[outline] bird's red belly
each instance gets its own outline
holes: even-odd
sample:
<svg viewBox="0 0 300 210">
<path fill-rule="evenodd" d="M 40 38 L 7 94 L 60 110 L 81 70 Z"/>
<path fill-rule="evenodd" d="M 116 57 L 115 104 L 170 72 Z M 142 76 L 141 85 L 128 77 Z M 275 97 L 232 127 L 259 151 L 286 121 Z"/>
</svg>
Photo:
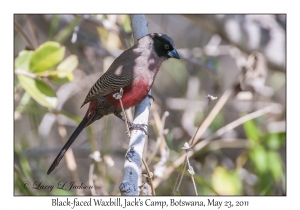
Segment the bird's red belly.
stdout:
<svg viewBox="0 0 300 210">
<path fill-rule="evenodd" d="M 127 109 L 133 106 L 135 106 L 139 104 L 147 95 L 150 89 L 149 83 L 145 82 L 140 80 L 141 81 L 135 82 L 123 88 L 123 92 L 122 101 L 124 109 Z M 114 98 L 113 95 L 113 94 L 121 91 L 116 91 L 106 96 L 105 97 L 108 103 L 117 108 L 121 110 L 121 106 L 119 100 Z"/>
</svg>

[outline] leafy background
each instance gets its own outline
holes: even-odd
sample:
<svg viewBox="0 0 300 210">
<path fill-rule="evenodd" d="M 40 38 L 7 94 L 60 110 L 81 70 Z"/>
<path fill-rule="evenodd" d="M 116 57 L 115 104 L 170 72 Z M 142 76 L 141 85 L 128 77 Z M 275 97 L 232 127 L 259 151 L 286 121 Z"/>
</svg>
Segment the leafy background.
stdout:
<svg viewBox="0 0 300 210">
<path fill-rule="evenodd" d="M 156 195 L 172 195 L 177 178 L 181 173 L 181 167 L 177 167 L 172 173 L 166 175 L 165 170 L 180 158 L 184 143 L 189 141 L 203 121 L 214 107 L 225 91 L 232 88 L 233 92 L 202 135 L 200 141 L 210 138 L 208 144 L 196 151 L 190 161 L 195 173 L 196 188 L 199 195 L 286 195 L 286 133 L 285 122 L 286 118 L 285 15 L 146 15 L 149 31 L 166 33 L 174 39 L 181 60 L 171 59 L 164 63 L 151 90 L 155 100 L 152 104 L 149 122 L 149 138 L 145 151 L 145 158 L 154 174 L 154 181 L 159 183 L 156 189 Z M 105 72 L 116 56 L 133 44 L 129 15 L 46 15 L 14 15 L 14 76 L 14 99 L 15 103 L 14 122 L 14 195 L 117 195 L 122 177 L 124 158 L 129 140 L 125 133 L 125 124 L 114 116 L 107 116 L 94 123 L 82 132 L 72 146 L 72 150 L 50 176 L 45 173 L 62 146 L 74 130 L 84 115 L 88 106 L 80 107 L 89 89 L 100 76 Z M 95 186 L 95 191 L 86 190 L 36 189 L 32 186 L 35 181 L 44 185 L 57 185 L 60 181 Z M 195 193 L 190 175 L 186 170 L 176 195 L 194 195 Z M 272 105 L 271 109 L 218 135 L 220 130 L 250 113 L 261 110 Z M 219 97 L 208 104 L 207 94 Z M 131 120 L 133 110 L 128 110 L 128 116 Z M 247 92 L 241 90 L 240 86 L 246 86 Z M 31 183 L 31 187 L 25 187 L 24 183 Z M 258 71 L 263 72 L 260 76 L 255 75 Z"/>
</svg>

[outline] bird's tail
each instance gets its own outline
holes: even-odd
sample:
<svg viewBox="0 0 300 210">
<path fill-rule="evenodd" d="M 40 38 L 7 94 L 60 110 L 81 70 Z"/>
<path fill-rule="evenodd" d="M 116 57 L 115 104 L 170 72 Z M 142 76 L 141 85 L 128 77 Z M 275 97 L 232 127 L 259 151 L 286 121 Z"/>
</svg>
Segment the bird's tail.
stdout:
<svg viewBox="0 0 300 210">
<path fill-rule="evenodd" d="M 78 136 L 85 127 L 89 125 L 93 118 L 93 116 L 89 116 L 86 114 L 84 118 L 83 118 L 81 122 L 73 133 L 70 137 L 69 139 L 63 147 L 48 170 L 47 172 L 47 176 L 48 175 L 54 170 L 61 160 L 66 152 Z"/>
</svg>

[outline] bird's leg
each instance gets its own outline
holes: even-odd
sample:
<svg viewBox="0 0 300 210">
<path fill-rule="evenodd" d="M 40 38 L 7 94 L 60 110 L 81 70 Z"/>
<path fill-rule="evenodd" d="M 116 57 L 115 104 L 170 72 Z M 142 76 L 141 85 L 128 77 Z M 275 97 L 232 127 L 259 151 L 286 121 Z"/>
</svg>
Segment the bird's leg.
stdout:
<svg viewBox="0 0 300 210">
<path fill-rule="evenodd" d="M 144 132 L 147 136 L 149 136 L 147 131 L 144 127 L 148 125 L 144 124 L 135 124 L 129 121 L 127 121 L 128 127 L 129 125 L 129 130 L 140 130 Z M 118 111 L 114 112 L 115 117 L 116 116 L 123 121 L 126 122 L 126 119 L 119 113 L 121 112 L 116 112 Z"/>
<path fill-rule="evenodd" d="M 131 130 L 140 130 L 144 132 L 147 136 L 149 136 L 147 130 L 143 127 L 147 127 L 147 125 L 145 124 L 135 124 L 131 122 L 128 121 L 130 131 Z"/>
<path fill-rule="evenodd" d="M 123 106 L 122 99 L 121 101 L 123 94 L 123 88 L 121 88 L 119 93 L 117 93 L 113 94 L 113 97 L 118 100 L 120 101 L 120 103 L 124 117 L 126 118 L 124 120 L 123 116 L 121 119 L 123 118 L 124 123 L 125 122 L 127 133 L 127 134 L 130 138 L 130 131 L 128 126 L 128 122 L 129 122 L 127 119 L 125 111 Z"/>
<path fill-rule="evenodd" d="M 153 103 L 155 101 L 154 98 L 151 94 L 146 95 L 151 99 L 153 100 Z"/>
</svg>

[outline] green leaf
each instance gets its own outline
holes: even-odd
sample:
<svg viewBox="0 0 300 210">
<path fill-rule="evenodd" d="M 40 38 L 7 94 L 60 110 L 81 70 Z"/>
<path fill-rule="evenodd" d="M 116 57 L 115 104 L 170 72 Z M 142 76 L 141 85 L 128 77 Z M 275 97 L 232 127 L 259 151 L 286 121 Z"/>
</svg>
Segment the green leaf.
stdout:
<svg viewBox="0 0 300 210">
<path fill-rule="evenodd" d="M 279 133 L 270 133 L 267 135 L 266 142 L 269 148 L 276 150 L 280 148 L 281 144 L 281 139 L 280 141 Z"/>
<path fill-rule="evenodd" d="M 31 97 L 35 100 L 41 105 L 49 108 L 53 108 L 57 105 L 57 101 L 58 101 L 55 93 L 51 87 L 42 81 L 38 79 L 34 79 L 26 76 L 20 75 L 19 74 L 18 79 L 23 88 L 29 93 Z"/>
<path fill-rule="evenodd" d="M 74 76 L 72 72 L 77 68 L 79 61 L 78 63 L 78 59 L 76 55 L 71 55 L 67 58 L 57 66 L 57 70 L 51 71 L 45 71 L 37 74 L 40 76 L 44 77 L 48 77 L 51 81 L 56 83 L 61 84 L 73 81 L 74 77 Z"/>
<path fill-rule="evenodd" d="M 195 182 L 205 187 L 217 195 L 219 195 L 217 191 L 212 187 L 210 183 L 203 178 L 197 174 L 194 174 L 194 176 Z M 187 172 L 186 175 L 189 175 Z"/>
<path fill-rule="evenodd" d="M 70 72 L 72 72 L 77 68 L 79 61 L 78 63 L 78 59 L 76 55 L 71 55 L 68 57 L 56 67 L 58 68 L 56 69 Z"/>
<path fill-rule="evenodd" d="M 34 53 L 34 51 L 30 51 L 24 50 L 22 51 L 21 51 L 15 61 L 15 70 L 19 70 L 28 71 L 29 69 L 29 63 Z"/>
<path fill-rule="evenodd" d="M 267 159 L 268 157 L 268 163 L 269 169 L 275 181 L 279 181 L 283 173 L 282 168 L 282 163 L 280 155 L 277 152 L 273 151 L 269 151 L 268 154 Z"/>
<path fill-rule="evenodd" d="M 268 159 L 266 150 L 261 146 L 259 145 L 255 147 L 250 151 L 250 157 L 259 173 L 263 174 L 267 172 L 268 168 Z"/>
<path fill-rule="evenodd" d="M 56 71 L 52 71 L 47 74 L 47 76 L 51 81 L 56 83 L 61 84 L 73 81 L 74 77 L 73 73 L 71 73 L 67 71 L 59 70 L 54 70 Z"/>
<path fill-rule="evenodd" d="M 39 47 L 34 53 L 31 59 L 30 64 L 30 71 L 35 72 L 42 72 L 52 68 L 62 61 L 63 58 L 65 53 L 65 47 L 61 47 L 59 43 L 50 41 L 46 42 Z"/>
<path fill-rule="evenodd" d="M 241 183 L 239 175 L 234 171 L 230 171 L 220 166 L 218 166 L 215 170 L 212 176 L 212 184 L 214 189 L 221 195 L 236 195 L 240 194 L 241 188 Z"/>
<path fill-rule="evenodd" d="M 249 140 L 251 140 L 252 143 L 258 143 L 260 139 L 261 133 L 260 129 L 257 126 L 254 122 L 253 120 L 250 120 L 248 121 L 243 124 L 246 135 Z"/>
</svg>

